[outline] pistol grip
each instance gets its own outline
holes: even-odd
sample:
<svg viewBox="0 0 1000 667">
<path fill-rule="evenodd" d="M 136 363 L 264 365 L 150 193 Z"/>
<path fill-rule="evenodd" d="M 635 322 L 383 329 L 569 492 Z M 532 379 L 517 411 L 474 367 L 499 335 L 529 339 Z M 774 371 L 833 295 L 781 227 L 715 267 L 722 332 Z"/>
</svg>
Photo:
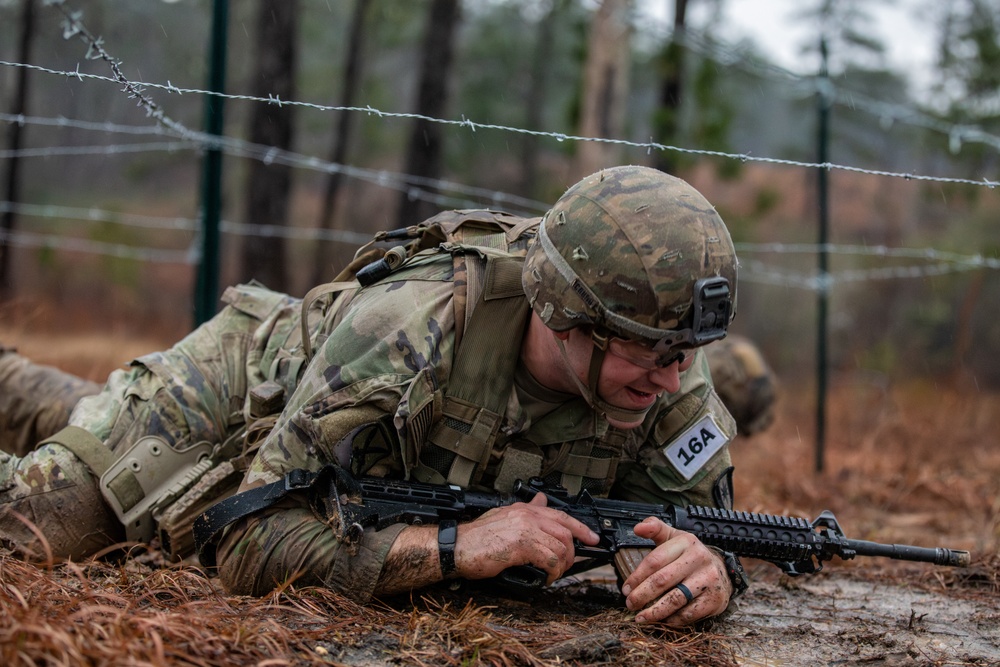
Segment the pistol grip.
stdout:
<svg viewBox="0 0 1000 667">
<path fill-rule="evenodd" d="M 614 557 L 614 563 L 621 582 L 627 580 L 639 565 L 645 556 L 649 554 L 652 549 L 641 547 L 624 547 L 615 552 Z"/>
</svg>

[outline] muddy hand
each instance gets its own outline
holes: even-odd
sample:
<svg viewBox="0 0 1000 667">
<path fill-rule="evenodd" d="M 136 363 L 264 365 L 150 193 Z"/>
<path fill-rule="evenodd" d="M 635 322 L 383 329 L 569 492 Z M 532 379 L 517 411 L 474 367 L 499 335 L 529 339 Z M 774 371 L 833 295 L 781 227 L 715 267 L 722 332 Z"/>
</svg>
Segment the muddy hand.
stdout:
<svg viewBox="0 0 1000 667">
<path fill-rule="evenodd" d="M 549 508 L 544 494 L 538 494 L 528 503 L 519 503 L 491 510 L 475 520 L 459 526 L 455 549 L 456 565 L 458 576 L 470 579 L 492 578 L 512 566 L 531 565 L 545 571 L 549 585 L 561 576 L 573 564 L 575 556 L 574 538 L 587 545 L 596 545 L 600 538 L 585 525 L 562 511 Z"/>
<path fill-rule="evenodd" d="M 691 534 L 671 527 L 652 516 L 636 526 L 634 531 L 637 536 L 652 540 L 657 545 L 642 561 L 625 581 L 622 589 L 628 609 L 638 611 L 637 622 L 663 621 L 670 625 L 685 625 L 722 613 L 727 607 L 733 590 L 722 559 Z"/>
</svg>

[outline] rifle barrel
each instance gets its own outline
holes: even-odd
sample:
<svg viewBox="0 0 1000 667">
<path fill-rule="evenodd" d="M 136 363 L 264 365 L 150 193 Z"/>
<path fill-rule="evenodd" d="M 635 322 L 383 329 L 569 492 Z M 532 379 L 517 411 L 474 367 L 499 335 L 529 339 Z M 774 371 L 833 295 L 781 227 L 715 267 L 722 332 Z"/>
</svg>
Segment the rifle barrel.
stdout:
<svg viewBox="0 0 1000 667">
<path fill-rule="evenodd" d="M 861 556 L 870 556 L 885 557 L 900 560 L 926 562 L 941 565 L 959 567 L 968 567 L 970 563 L 970 555 L 969 551 L 955 550 L 941 547 L 933 548 L 926 548 L 907 545 L 878 543 L 870 541 L 847 539 L 847 546 Z"/>
</svg>

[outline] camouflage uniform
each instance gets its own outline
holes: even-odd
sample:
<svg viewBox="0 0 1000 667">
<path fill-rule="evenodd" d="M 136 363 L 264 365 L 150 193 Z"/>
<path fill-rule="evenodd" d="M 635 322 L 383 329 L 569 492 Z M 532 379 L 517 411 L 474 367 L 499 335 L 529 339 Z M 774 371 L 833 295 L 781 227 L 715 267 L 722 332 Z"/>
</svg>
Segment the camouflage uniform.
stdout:
<svg viewBox="0 0 1000 667">
<path fill-rule="evenodd" d="M 451 257 L 439 254 L 424 256 L 379 283 L 360 292 L 347 308 L 334 307 L 337 323 L 323 328 L 330 332 L 275 427 L 261 447 L 246 476 L 243 489 L 274 483 L 296 467 L 316 470 L 329 462 L 351 467 L 353 473 L 419 477 L 432 481 L 452 480 L 431 426 L 446 422 L 447 397 L 455 362 L 455 304 Z M 735 424 L 712 388 L 706 358 L 699 352 L 676 394 L 662 396 L 646 414 L 640 427 L 628 431 L 612 428 L 603 414 L 578 395 L 547 396 L 522 375 L 509 394 L 493 449 L 472 478 L 472 486 L 507 491 L 516 474 L 507 472 L 506 462 L 522 460 L 521 477 L 533 454 L 540 459 L 543 476 L 552 475 L 573 491 L 582 487 L 619 498 L 639 501 L 731 505 L 730 457 L 725 443 L 735 435 Z M 352 556 L 326 524 L 305 505 L 286 498 L 282 505 L 240 520 L 230 528 L 219 549 L 220 573 L 228 590 L 259 595 L 294 577 L 302 585 L 326 585 L 365 601 L 373 592 L 389 549 L 403 525 L 365 533 L 358 556 Z M 598 228 L 578 255 L 590 257 L 595 268 L 601 265 L 598 256 L 622 242 Z M 635 306 L 639 286 L 609 271 L 600 277 L 618 286 L 621 302 Z M 715 248 L 700 247 L 669 256 L 676 265 L 683 261 L 701 271 L 700 259 L 716 252 Z M 569 314 L 542 303 L 545 298 L 529 287 L 547 325 Z M 496 355 L 518 355 L 521 335 L 512 340 L 496 340 Z M 660 293 L 639 304 L 641 314 L 659 301 L 672 304 L 673 296 Z M 627 190 L 633 183 L 619 172 L 607 184 Z M 365 438 L 349 437 L 356 429 L 378 423 Z M 691 283 L 676 286 L 691 301 Z M 684 447 L 708 433 L 694 448 L 701 458 Z M 538 276 L 530 258 L 524 275 Z M 651 264 L 664 251 L 650 248 Z M 686 212 L 705 203 L 687 201 Z M 581 318 L 562 329 L 587 324 Z M 584 311 L 581 306 L 573 312 L 578 319 Z M 635 196 L 649 198 L 648 189 Z"/>
<path fill-rule="evenodd" d="M 198 442 L 218 443 L 243 426 L 247 388 L 261 382 L 273 364 L 281 347 L 298 336 L 299 301 L 258 287 L 244 286 L 227 290 L 224 300 L 231 304 L 168 351 L 149 354 L 134 361 L 129 368 L 113 372 L 101 393 L 81 399 L 70 416 L 69 424 L 91 434 L 114 454 L 121 454 L 144 436 L 156 436 L 177 449 Z M 27 554 L 82 558 L 121 540 L 125 535 L 122 524 L 103 497 L 91 468 L 60 444 L 44 443 L 37 449 L 21 458 L 0 453 L 0 542 Z M 18 516 L 35 524 L 48 541 L 48 550 Z"/>
<path fill-rule="evenodd" d="M 228 308 L 170 350 L 137 359 L 130 369 L 113 373 L 101 395 L 81 400 L 69 423 L 97 437 L 115 456 L 121 456 L 140 439 L 151 435 L 178 449 L 201 441 L 219 444 L 252 419 L 249 389 L 270 378 L 282 385 L 290 399 L 249 466 L 242 489 L 278 481 L 290 470 L 337 463 L 359 474 L 410 476 L 445 474 L 428 437 L 449 420 L 444 414 L 455 360 L 463 277 L 449 253 L 429 252 L 417 256 L 387 278 L 361 291 L 346 293 L 310 313 L 310 344 L 317 352 L 300 377 L 295 359 L 301 353 L 299 300 L 247 285 L 227 291 Z M 522 368 L 506 397 L 499 427 L 471 485 L 504 490 L 531 460 L 557 479 L 623 499 L 731 506 L 731 469 L 727 443 L 735 434 L 735 424 L 713 389 L 706 357 L 698 350 L 693 366 L 682 374 L 681 390 L 658 398 L 639 427 L 627 431 L 613 428 L 602 414 L 577 395 L 558 394 L 537 386 Z M 232 592 L 262 594 L 286 581 L 329 586 L 363 601 L 369 598 L 377 583 L 388 551 L 403 525 L 365 533 L 358 553 L 349 553 L 328 526 L 294 493 L 270 509 L 242 519 L 230 527 L 218 550 L 222 581 Z M 41 552 L 34 534 L 18 520 L 15 512 L 37 523 L 56 555 L 83 556 L 121 538 L 121 523 L 105 503 L 85 464 L 60 445 L 47 445 L 26 458 L 0 460 L 0 510 L 0 538 L 25 551 Z M 519 355 L 520 334 L 495 341 L 497 356 Z M 684 447 L 707 434 L 709 439 L 697 442 L 700 456 L 692 456 Z M 522 462 L 513 471 L 504 465 L 508 461 Z M 353 437 L 362 426 L 366 437 Z"/>
<path fill-rule="evenodd" d="M 345 314 L 333 307 L 313 340 L 325 341 L 297 384 L 290 377 L 284 380 L 294 392 L 272 433 L 263 443 L 246 476 L 245 488 L 276 480 L 293 468 L 317 469 L 330 461 L 350 466 L 355 474 L 404 475 L 407 460 L 419 446 L 406 438 L 408 421 L 419 406 L 437 403 L 447 386 L 454 352 L 453 288 L 450 256 L 443 261 L 429 261 L 359 293 Z M 129 369 L 113 372 L 102 394 L 81 400 L 69 423 L 89 430 L 117 453 L 145 435 L 155 434 L 178 446 L 195 441 L 219 442 L 244 423 L 247 388 L 264 380 L 283 352 L 298 345 L 300 301 L 258 288 L 243 286 L 226 291 L 229 306 L 170 350 L 137 359 Z M 330 586 L 366 600 L 377 581 L 385 555 L 402 525 L 366 535 L 359 555 L 348 555 L 332 532 L 308 508 L 289 497 L 279 508 L 239 523 L 219 551 L 220 571 L 229 590 L 261 594 L 297 574 L 299 582 Z M 81 559 L 123 538 L 121 524 L 104 502 L 93 475 L 76 457 L 60 445 L 46 445 L 23 459 L 8 458 L 0 464 L 13 468 L 12 485 L 0 491 L 0 537 L 23 552 L 44 555 L 44 549 L 11 509 L 33 521 L 45 535 L 54 554 Z M 711 387 L 706 361 L 702 355 L 685 374 L 681 392 L 663 397 L 641 428 L 628 432 L 612 495 L 636 500 L 718 504 L 712 486 L 730 465 L 725 447 L 690 480 L 684 480 L 662 457 L 659 447 L 705 414 L 712 413 L 731 438 L 736 428 Z M 532 403 L 522 388 L 511 394 L 488 477 L 495 477 L 505 448 L 533 440 L 545 444 L 549 459 L 558 456 L 562 443 L 615 431 L 578 397 L 559 396 L 560 408 L 533 423 L 523 403 Z M 385 415 L 392 415 L 398 442 L 368 441 L 363 451 L 347 451 L 339 441 L 356 427 Z"/>
<path fill-rule="evenodd" d="M 0 392 L 0 451 L 22 456 L 36 447 L 38 443 L 66 426 L 71 411 L 81 398 L 98 393 L 101 388 L 99 384 L 85 380 L 51 367 L 37 365 L 16 353 L 14 349 L 0 346 Z"/>
</svg>

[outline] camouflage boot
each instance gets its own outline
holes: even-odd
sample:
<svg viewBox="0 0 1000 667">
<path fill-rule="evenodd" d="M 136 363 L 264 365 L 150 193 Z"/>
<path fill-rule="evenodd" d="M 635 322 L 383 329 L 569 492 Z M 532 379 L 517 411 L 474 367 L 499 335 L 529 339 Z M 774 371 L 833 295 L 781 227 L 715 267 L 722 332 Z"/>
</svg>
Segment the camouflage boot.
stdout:
<svg viewBox="0 0 1000 667">
<path fill-rule="evenodd" d="M 11 349 L 0 346 L 0 450 L 21 456 L 32 450 L 38 443 L 66 426 L 71 412 L 80 398 L 100 392 L 100 385 L 80 378 L 52 367 L 35 364 Z"/>
</svg>

